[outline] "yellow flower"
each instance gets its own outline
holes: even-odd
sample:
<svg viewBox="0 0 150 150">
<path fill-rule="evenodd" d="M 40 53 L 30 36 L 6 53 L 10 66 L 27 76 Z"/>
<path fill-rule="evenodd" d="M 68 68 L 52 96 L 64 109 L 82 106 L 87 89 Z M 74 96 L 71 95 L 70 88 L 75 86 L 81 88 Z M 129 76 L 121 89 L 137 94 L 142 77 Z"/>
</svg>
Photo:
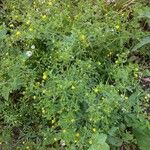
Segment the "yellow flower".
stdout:
<svg viewBox="0 0 150 150">
<path fill-rule="evenodd" d="M 54 141 L 57 141 L 57 138 L 54 138 Z"/>
<path fill-rule="evenodd" d="M 33 31 L 33 29 L 31 28 L 29 28 L 29 31 Z"/>
<path fill-rule="evenodd" d="M 64 128 L 63 133 L 66 133 L 66 130 Z"/>
<path fill-rule="evenodd" d="M 82 34 L 80 37 L 80 40 L 84 41 L 85 39 L 85 35 Z"/>
<path fill-rule="evenodd" d="M 98 65 L 101 65 L 101 62 L 98 62 Z"/>
<path fill-rule="evenodd" d="M 124 95 L 123 94 L 120 95 L 123 99 Z"/>
<path fill-rule="evenodd" d="M 94 131 L 92 132 L 96 132 L 96 128 L 91 129 Z"/>
<path fill-rule="evenodd" d="M 92 66 L 89 64 L 88 67 L 89 68 Z"/>
<path fill-rule="evenodd" d="M 45 80 L 47 79 L 47 75 L 44 71 L 43 75 L 42 79 L 43 77 L 43 80 Z"/>
<path fill-rule="evenodd" d="M 46 92 L 45 88 L 42 92 L 44 95 Z"/>
<path fill-rule="evenodd" d="M 115 63 L 117 64 L 118 62 L 116 59 Z"/>
<path fill-rule="evenodd" d="M 98 87 L 97 89 L 96 87 L 94 90 L 95 93 L 98 93 L 99 91 Z"/>
<path fill-rule="evenodd" d="M 14 25 L 12 24 L 8 25 L 11 27 L 14 27 Z"/>
<path fill-rule="evenodd" d="M 52 122 L 53 125 L 55 123 L 55 119 L 53 119 Z"/>
<path fill-rule="evenodd" d="M 52 6 L 52 2 L 51 1 L 47 3 L 49 4 L 47 5 Z"/>
<path fill-rule="evenodd" d="M 42 110 L 43 115 L 45 112 L 45 110 Z"/>
<path fill-rule="evenodd" d="M 138 76 L 138 74 L 134 74 L 134 77 L 137 78 Z"/>
<path fill-rule="evenodd" d="M 47 75 L 43 75 L 43 79 L 46 80 L 47 79 Z"/>
<path fill-rule="evenodd" d="M 29 19 L 26 23 L 28 26 L 30 23 Z"/>
<path fill-rule="evenodd" d="M 106 56 L 110 57 L 112 54 L 112 52 L 108 52 L 110 53 Z"/>
<path fill-rule="evenodd" d="M 116 25 L 115 28 L 118 29 L 121 27 L 118 25 Z"/>
<path fill-rule="evenodd" d="M 92 144 L 93 143 L 91 139 L 89 142 L 89 144 Z"/>
<path fill-rule="evenodd" d="M 79 137 L 81 135 L 78 133 L 76 133 L 76 137 Z"/>
<path fill-rule="evenodd" d="M 77 143 L 77 140 L 73 141 L 76 143 Z"/>
<path fill-rule="evenodd" d="M 16 34 L 18 36 L 21 34 L 20 31 L 17 31 Z"/>
<path fill-rule="evenodd" d="M 126 101 L 128 98 L 129 97 L 125 97 Z"/>
<path fill-rule="evenodd" d="M 44 115 L 45 111 L 44 108 L 42 108 L 42 112 Z"/>
<path fill-rule="evenodd" d="M 71 119 L 72 124 L 75 120 L 73 119 Z"/>
<path fill-rule="evenodd" d="M 146 96 L 143 98 L 148 99 L 148 97 Z"/>
<path fill-rule="evenodd" d="M 71 88 L 73 90 L 76 88 L 72 85 Z"/>
<path fill-rule="evenodd" d="M 45 15 L 40 16 L 43 18 L 41 19 L 46 19 L 47 16 Z"/>
<path fill-rule="evenodd" d="M 36 96 L 33 96 L 34 101 L 36 98 Z"/>
</svg>

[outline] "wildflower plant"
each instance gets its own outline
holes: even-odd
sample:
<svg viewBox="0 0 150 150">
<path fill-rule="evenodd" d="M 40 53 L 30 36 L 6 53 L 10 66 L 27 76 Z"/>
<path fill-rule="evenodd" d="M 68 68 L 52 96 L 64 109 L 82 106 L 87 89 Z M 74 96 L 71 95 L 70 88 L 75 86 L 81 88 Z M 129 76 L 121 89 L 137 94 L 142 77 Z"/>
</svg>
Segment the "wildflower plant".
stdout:
<svg viewBox="0 0 150 150">
<path fill-rule="evenodd" d="M 24 0 L 20 1 L 14 0 L 6 0 L 1 4 L 0 25 L 0 125 L 0 146 L 4 149 L 41 149 L 92 150 L 100 150 L 118 149 L 122 147 L 126 149 L 136 149 L 139 147 L 144 150 L 150 148 L 143 141 L 149 142 L 147 137 L 150 131 L 149 116 L 144 109 L 149 98 L 148 89 L 144 90 L 140 83 L 140 74 L 143 71 L 137 63 L 129 61 L 129 58 L 132 53 L 132 49 L 138 42 L 142 38 L 150 34 L 142 30 L 139 23 L 140 20 L 138 10 L 146 10 L 147 6 L 141 2 L 136 2 L 128 8 L 133 11 L 124 10 L 122 13 L 113 3 L 109 5 L 103 0 L 94 1 L 90 0 L 85 1 L 83 0 L 78 1 L 66 0 L 61 1 L 57 0 L 34 0 L 36 1 Z M 147 69 L 146 74 L 150 74 Z"/>
</svg>

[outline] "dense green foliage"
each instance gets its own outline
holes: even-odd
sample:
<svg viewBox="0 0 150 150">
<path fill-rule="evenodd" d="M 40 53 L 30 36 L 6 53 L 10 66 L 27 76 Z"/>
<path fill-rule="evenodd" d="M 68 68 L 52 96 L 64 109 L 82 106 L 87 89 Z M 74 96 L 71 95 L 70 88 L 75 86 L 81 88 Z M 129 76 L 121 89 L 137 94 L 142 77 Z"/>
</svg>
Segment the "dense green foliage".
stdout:
<svg viewBox="0 0 150 150">
<path fill-rule="evenodd" d="M 150 129 L 149 114 L 146 113 L 145 108 L 150 97 L 148 89 L 143 89 L 140 83 L 140 76 L 150 75 L 149 69 L 142 70 L 138 63 L 129 60 L 135 51 L 149 58 L 150 54 L 148 50 L 149 46 L 149 32 L 145 31 L 140 24 L 141 18 L 145 21 L 149 23 L 149 17 L 146 17 L 142 14 L 148 14 L 148 8 L 144 2 L 139 1 L 132 4 L 122 11 L 123 4 L 113 5 L 108 5 L 104 0 L 32 0 L 6 0 L 1 4 L 0 23 L 0 146 L 6 150 L 18 149 L 23 150 L 28 149 L 43 150 L 47 149 L 86 150 L 115 150 L 121 147 L 124 149 L 137 149 L 138 147 L 144 150 L 149 149 L 148 140 Z"/>
</svg>

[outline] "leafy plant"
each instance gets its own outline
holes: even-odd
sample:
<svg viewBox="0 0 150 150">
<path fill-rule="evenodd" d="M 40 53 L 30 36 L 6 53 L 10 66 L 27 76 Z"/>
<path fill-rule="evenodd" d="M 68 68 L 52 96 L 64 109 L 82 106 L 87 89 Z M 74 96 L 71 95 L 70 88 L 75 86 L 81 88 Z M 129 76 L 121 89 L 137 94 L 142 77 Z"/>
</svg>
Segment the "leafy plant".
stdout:
<svg viewBox="0 0 150 150">
<path fill-rule="evenodd" d="M 134 55 L 132 48 L 137 49 L 149 43 L 149 33 L 142 30 L 139 23 L 139 10 L 145 10 L 145 5 L 139 1 L 127 7 L 133 11 L 120 11 L 120 9 L 116 9 L 115 4 L 108 5 L 105 1 L 101 0 L 97 1 L 87 0 L 74 1 L 66 0 L 62 1 L 56 0 L 38 0 L 34 1 L 28 0 L 5 0 L 1 5 L 3 15 L 0 15 L 0 79 L 0 146 L 4 149 L 40 149 L 93 150 L 100 150 L 118 149 L 121 147 L 127 149 L 131 146 L 133 150 L 138 147 L 145 148 L 145 143 L 140 141 L 140 135 L 147 137 L 143 131 L 136 131 L 140 127 L 149 128 L 149 115 L 145 110 L 149 98 L 148 89 L 143 89 L 140 83 L 140 76 L 143 71 L 137 63 L 129 62 L 129 56 Z M 139 40 L 141 42 L 135 47 Z M 145 74 L 149 74 L 148 70 Z"/>
</svg>

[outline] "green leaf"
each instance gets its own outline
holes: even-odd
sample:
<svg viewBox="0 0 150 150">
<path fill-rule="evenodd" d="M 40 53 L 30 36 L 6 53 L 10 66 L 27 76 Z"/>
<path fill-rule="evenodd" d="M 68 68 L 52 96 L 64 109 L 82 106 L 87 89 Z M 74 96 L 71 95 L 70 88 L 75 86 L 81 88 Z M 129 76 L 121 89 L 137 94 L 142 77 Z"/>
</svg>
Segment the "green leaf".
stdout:
<svg viewBox="0 0 150 150">
<path fill-rule="evenodd" d="M 101 145 L 93 145 L 87 150 L 109 150 L 110 149 L 107 143 L 105 143 Z"/>
<path fill-rule="evenodd" d="M 11 91 L 11 89 L 5 86 L 4 86 L 1 91 L 0 94 L 1 92 L 2 97 L 6 100 L 8 100 L 9 96 L 9 94 Z"/>
<path fill-rule="evenodd" d="M 113 137 L 112 136 L 108 137 L 108 140 L 109 144 L 110 144 L 116 147 L 120 147 L 122 145 L 123 141 L 123 140 L 117 137 Z"/>
<path fill-rule="evenodd" d="M 147 44 L 150 44 L 150 36 L 144 38 L 140 41 L 141 42 L 137 44 L 132 50 L 133 51 L 135 51 L 143 46 Z"/>
<path fill-rule="evenodd" d="M 4 39 L 7 32 L 1 25 L 0 28 L 0 39 Z"/>
<path fill-rule="evenodd" d="M 139 18 L 146 18 L 150 19 L 150 12 L 145 12 L 140 14 Z"/>
<path fill-rule="evenodd" d="M 93 142 L 93 146 L 92 144 L 88 150 L 109 150 L 109 145 L 106 143 L 107 135 L 102 133 L 101 134 L 97 133 L 95 135 L 94 133 L 91 139 Z"/>
<path fill-rule="evenodd" d="M 139 147 L 140 145 L 141 150 L 148 150 L 150 147 L 150 129 L 146 128 L 144 129 L 140 129 L 138 128 L 134 130 L 134 134 L 137 140 Z"/>
</svg>

